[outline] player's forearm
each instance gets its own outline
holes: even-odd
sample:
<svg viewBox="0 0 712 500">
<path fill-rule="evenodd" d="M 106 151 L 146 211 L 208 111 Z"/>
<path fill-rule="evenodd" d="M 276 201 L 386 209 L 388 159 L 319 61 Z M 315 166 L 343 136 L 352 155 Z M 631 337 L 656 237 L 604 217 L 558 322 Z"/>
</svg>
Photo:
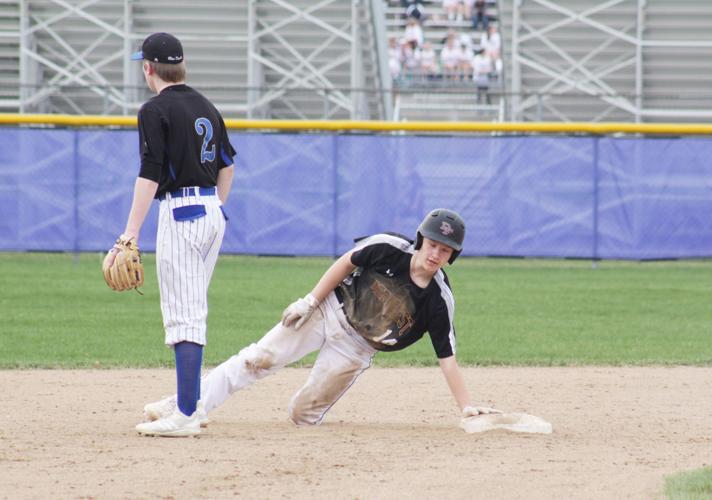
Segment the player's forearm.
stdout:
<svg viewBox="0 0 712 500">
<path fill-rule="evenodd" d="M 134 237 L 137 241 L 143 223 L 150 208 L 151 203 L 155 195 L 158 188 L 158 183 L 142 177 L 138 177 L 134 187 L 133 199 L 131 208 L 123 234 L 128 238 Z"/>
<path fill-rule="evenodd" d="M 470 397 L 463 377 L 456 360 L 455 355 L 447 358 L 439 359 L 439 363 L 448 385 L 460 409 L 463 410 L 466 406 L 470 405 Z"/>
<path fill-rule="evenodd" d="M 311 293 L 319 302 L 323 301 L 325 297 L 341 283 L 355 268 L 351 261 L 351 252 L 348 252 L 335 261 L 324 274 Z"/>
<path fill-rule="evenodd" d="M 221 202 L 225 204 L 229 195 L 231 188 L 234 175 L 234 165 L 223 168 L 218 171 L 217 182 L 217 186 L 218 196 Z"/>
</svg>

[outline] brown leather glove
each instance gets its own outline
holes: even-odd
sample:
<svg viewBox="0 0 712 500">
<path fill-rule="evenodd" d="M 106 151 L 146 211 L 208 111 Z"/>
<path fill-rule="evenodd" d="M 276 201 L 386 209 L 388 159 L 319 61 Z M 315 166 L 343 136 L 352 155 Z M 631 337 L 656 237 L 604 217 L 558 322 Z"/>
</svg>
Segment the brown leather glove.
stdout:
<svg viewBox="0 0 712 500">
<path fill-rule="evenodd" d="M 103 262 L 102 267 L 104 278 L 109 287 L 116 291 L 123 291 L 133 289 L 137 289 L 144 284 L 144 270 L 141 258 L 141 254 L 137 244 L 133 237 L 128 239 L 122 234 L 117 240 L 113 247 L 109 250 Z"/>
</svg>

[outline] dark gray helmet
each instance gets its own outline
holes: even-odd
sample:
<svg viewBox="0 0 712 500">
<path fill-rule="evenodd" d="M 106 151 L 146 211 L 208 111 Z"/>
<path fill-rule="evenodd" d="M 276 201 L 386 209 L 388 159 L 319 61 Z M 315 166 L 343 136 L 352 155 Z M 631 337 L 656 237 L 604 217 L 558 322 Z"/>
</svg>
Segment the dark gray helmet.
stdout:
<svg viewBox="0 0 712 500">
<path fill-rule="evenodd" d="M 415 247 L 416 250 L 421 248 L 424 237 L 446 245 L 450 247 L 454 250 L 449 260 L 450 265 L 453 263 L 462 250 L 465 233 L 465 225 L 463 219 L 454 211 L 440 208 L 431 211 L 423 220 L 418 228 Z"/>
</svg>

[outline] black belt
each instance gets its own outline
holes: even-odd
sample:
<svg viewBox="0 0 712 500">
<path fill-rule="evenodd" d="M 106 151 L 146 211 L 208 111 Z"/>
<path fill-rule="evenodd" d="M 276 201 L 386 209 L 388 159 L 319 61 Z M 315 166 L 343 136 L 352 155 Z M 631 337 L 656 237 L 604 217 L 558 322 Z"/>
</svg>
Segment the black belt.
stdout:
<svg viewBox="0 0 712 500">
<path fill-rule="evenodd" d="M 214 185 L 213 187 L 185 187 L 166 193 L 162 194 L 157 198 L 161 201 L 165 200 L 167 193 L 172 198 L 177 198 L 194 196 L 198 195 L 203 196 L 212 196 L 217 194 L 217 189 Z"/>
</svg>

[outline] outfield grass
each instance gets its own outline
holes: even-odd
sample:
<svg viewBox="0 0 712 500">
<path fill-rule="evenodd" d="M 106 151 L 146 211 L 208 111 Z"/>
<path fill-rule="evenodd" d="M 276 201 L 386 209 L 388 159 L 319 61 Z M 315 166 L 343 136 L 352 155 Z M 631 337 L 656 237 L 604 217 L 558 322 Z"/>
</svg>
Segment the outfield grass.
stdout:
<svg viewBox="0 0 712 500">
<path fill-rule="evenodd" d="M 575 365 L 712 364 L 712 261 L 654 262 L 599 262 L 595 269 L 589 261 L 460 258 L 448 272 L 456 297 L 456 322 L 459 363 L 466 365 Z M 3 313 L 0 341 L 0 368 L 51 367 L 148 367 L 172 365 L 172 353 L 162 345 L 163 337 L 153 254 L 145 256 L 147 278 L 143 296 L 133 292 L 116 293 L 108 289 L 100 274 L 101 255 L 0 253 L 0 309 Z M 221 256 L 210 288 L 209 343 L 205 353 L 205 364 L 215 365 L 249 343 L 257 340 L 278 320 L 285 305 L 310 290 L 332 259 Z M 375 362 L 380 365 L 429 365 L 437 363 L 428 338 L 402 352 L 378 355 Z"/>
<path fill-rule="evenodd" d="M 672 500 L 693 500 L 708 499 L 712 498 L 712 466 L 694 471 L 678 473 L 667 477 L 665 487 L 665 493 L 667 497 Z"/>
</svg>

